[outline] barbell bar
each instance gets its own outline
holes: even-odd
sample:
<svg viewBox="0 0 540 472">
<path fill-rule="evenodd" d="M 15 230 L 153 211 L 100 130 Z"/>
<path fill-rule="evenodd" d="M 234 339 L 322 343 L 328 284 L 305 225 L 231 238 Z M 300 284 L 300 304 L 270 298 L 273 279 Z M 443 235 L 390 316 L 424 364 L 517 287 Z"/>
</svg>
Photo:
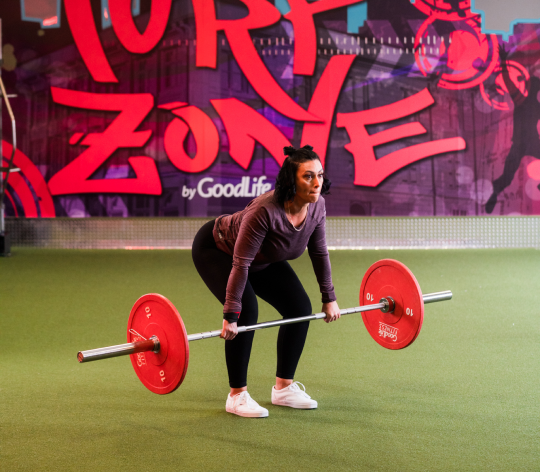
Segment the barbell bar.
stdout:
<svg viewBox="0 0 540 472">
<path fill-rule="evenodd" d="M 182 318 L 172 303 L 160 294 L 148 294 L 140 297 L 132 308 L 128 322 L 128 343 L 124 344 L 83 351 L 77 354 L 78 362 L 83 363 L 103 359 L 129 355 L 135 371 L 142 383 L 154 393 L 163 394 L 170 393 L 178 388 L 186 375 L 189 357 L 189 342 L 221 336 L 222 329 L 187 335 Z M 419 285 L 411 271 L 401 262 L 390 259 L 384 259 L 373 264 L 364 275 L 360 289 L 360 306 L 340 310 L 341 315 L 361 313 L 365 325 L 372 338 L 383 347 L 394 350 L 406 347 L 415 340 L 421 329 L 425 304 L 449 300 L 452 298 L 452 291 L 445 291 L 422 294 Z M 258 323 L 254 325 L 238 327 L 238 334 L 250 331 L 326 318 L 326 313 L 322 312 L 306 316 Z M 378 303 L 363 303 L 373 302 L 378 299 Z"/>
<path fill-rule="evenodd" d="M 150 339 L 146 340 L 78 352 L 78 362 L 82 363 L 133 354 L 143 352 L 151 351 L 155 353 L 159 352 L 160 346 L 159 339 L 154 335 Z M 291 324 L 322 319 L 326 318 L 326 313 L 322 312 L 306 316 L 258 323 L 254 325 L 238 327 L 238 333 L 240 333 Z M 379 303 L 340 310 L 341 316 L 345 315 L 376 310 L 386 310 L 392 313 L 394 304 L 392 299 L 387 299 L 383 297 Z M 450 300 L 452 297 L 452 291 L 441 291 L 422 295 L 424 304 Z M 188 342 L 189 342 L 221 336 L 222 330 L 216 330 L 187 335 Z"/>
</svg>

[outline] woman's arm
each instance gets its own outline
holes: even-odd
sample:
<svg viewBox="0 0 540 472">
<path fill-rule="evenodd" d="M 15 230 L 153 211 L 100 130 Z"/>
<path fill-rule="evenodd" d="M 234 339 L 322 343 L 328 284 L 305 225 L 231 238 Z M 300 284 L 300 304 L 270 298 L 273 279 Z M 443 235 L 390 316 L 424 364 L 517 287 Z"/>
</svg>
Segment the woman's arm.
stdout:
<svg viewBox="0 0 540 472">
<path fill-rule="evenodd" d="M 257 254 L 268 231 L 269 225 L 269 216 L 265 208 L 263 206 L 257 210 L 246 214 L 243 218 L 235 244 L 234 249 L 232 269 L 228 281 L 226 292 L 226 298 L 223 312 L 227 314 L 236 313 L 241 313 L 242 307 L 241 301 L 247 280 L 249 267 Z M 233 317 L 228 317 L 229 322 L 234 321 Z"/>
<path fill-rule="evenodd" d="M 325 321 L 328 322 L 335 321 L 341 317 L 336 299 L 334 288 L 332 281 L 330 260 L 326 242 L 326 218 L 324 216 L 316 227 L 308 242 L 308 252 L 311 259 L 315 274 L 320 287 L 323 302 L 322 311 L 327 314 Z"/>
<path fill-rule="evenodd" d="M 245 215 L 242 221 L 238 235 L 235 243 L 232 269 L 227 283 L 225 304 L 223 309 L 224 317 L 222 331 L 220 337 L 226 340 L 231 340 L 235 338 L 238 333 L 237 321 L 241 313 L 242 307 L 241 301 L 247 280 L 249 267 L 259 250 L 268 231 L 269 223 L 269 217 L 266 209 L 262 208 L 252 213 Z"/>
</svg>

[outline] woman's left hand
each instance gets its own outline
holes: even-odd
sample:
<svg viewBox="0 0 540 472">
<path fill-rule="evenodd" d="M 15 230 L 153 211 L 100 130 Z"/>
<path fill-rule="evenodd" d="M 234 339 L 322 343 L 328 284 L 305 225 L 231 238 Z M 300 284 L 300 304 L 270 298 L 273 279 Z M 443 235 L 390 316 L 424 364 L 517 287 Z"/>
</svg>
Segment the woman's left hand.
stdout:
<svg viewBox="0 0 540 472">
<path fill-rule="evenodd" d="M 324 303 L 322 307 L 322 312 L 326 313 L 326 315 L 325 322 L 329 323 L 338 319 L 341 317 L 340 310 L 336 301 L 332 301 L 334 302 Z"/>
</svg>

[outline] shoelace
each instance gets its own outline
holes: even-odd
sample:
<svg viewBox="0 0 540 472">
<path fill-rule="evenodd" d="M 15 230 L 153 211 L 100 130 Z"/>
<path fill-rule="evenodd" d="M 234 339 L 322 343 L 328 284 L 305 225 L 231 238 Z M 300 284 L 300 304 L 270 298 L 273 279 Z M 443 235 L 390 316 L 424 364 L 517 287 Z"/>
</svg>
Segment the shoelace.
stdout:
<svg viewBox="0 0 540 472">
<path fill-rule="evenodd" d="M 240 406 L 241 405 L 245 403 L 249 408 L 254 408 L 258 407 L 258 404 L 252 399 L 247 391 L 241 392 L 243 393 L 238 394 L 233 397 L 234 401 L 234 407 Z"/>
<path fill-rule="evenodd" d="M 309 399 L 311 398 L 305 391 L 305 386 L 301 383 L 296 381 L 292 383 L 289 388 L 294 392 L 299 394 L 304 397 Z M 300 389 L 299 385 L 301 385 L 303 389 L 304 390 Z"/>
</svg>

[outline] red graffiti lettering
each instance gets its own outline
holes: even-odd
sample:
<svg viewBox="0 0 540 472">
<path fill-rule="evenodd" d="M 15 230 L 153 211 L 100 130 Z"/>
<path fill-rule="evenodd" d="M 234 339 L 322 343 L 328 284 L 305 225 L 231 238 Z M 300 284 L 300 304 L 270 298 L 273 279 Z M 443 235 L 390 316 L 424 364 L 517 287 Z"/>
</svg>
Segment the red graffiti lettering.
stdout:
<svg viewBox="0 0 540 472">
<path fill-rule="evenodd" d="M 308 144 L 312 145 L 319 156 L 324 169 L 327 147 L 335 108 L 338 97 L 345 79 L 352 64 L 356 56 L 352 55 L 345 55 L 332 57 L 321 77 L 313 94 L 308 110 L 315 115 L 320 116 L 324 121 L 321 123 L 307 123 L 304 125 L 301 143 L 301 146 Z"/>
<path fill-rule="evenodd" d="M 366 126 L 388 122 L 414 114 L 432 105 L 434 101 L 427 88 L 418 93 L 395 103 L 369 110 L 352 113 L 337 113 L 337 126 L 346 128 L 352 142 L 344 147 L 353 154 L 355 163 L 355 175 L 354 184 L 372 187 L 378 186 L 383 180 L 400 169 L 419 160 L 442 153 L 466 149 L 466 141 L 460 137 L 437 140 L 410 146 L 390 153 L 378 159 L 375 155 L 374 148 L 379 145 L 392 142 L 403 138 L 421 135 L 426 133 L 426 129 L 418 122 L 404 124 L 370 135 L 367 131 Z"/>
<path fill-rule="evenodd" d="M 281 166 L 284 159 L 282 148 L 291 144 L 288 140 L 275 125 L 244 103 L 233 98 L 220 100 L 210 100 L 218 112 L 224 124 L 229 138 L 230 146 L 229 152 L 232 158 L 245 169 L 249 167 L 252 157 L 256 140 L 265 147 Z M 306 123 L 303 130 L 302 145 L 307 144 L 312 145 L 321 158 L 321 162 L 324 168 L 326 151 L 333 117 L 337 100 L 345 78 L 356 56 L 335 56 L 329 62 L 318 83 L 309 106 L 309 111 L 324 118 L 324 123 Z"/>
<path fill-rule="evenodd" d="M 307 0 L 288 0 L 291 11 L 284 17 L 292 22 L 295 36 L 294 65 L 293 72 L 295 74 L 312 76 L 315 68 L 317 52 L 316 35 L 316 30 L 313 15 L 352 4 L 359 3 L 363 0 L 321 0 L 309 3 Z"/>
<path fill-rule="evenodd" d="M 71 107 L 105 111 L 119 111 L 120 113 L 112 123 L 101 133 L 90 133 L 81 141 L 81 145 L 90 146 L 82 154 L 52 177 L 48 184 L 52 195 L 91 193 L 131 193 L 157 195 L 161 194 L 161 184 L 155 162 L 152 158 L 145 156 L 130 157 L 128 161 L 135 173 L 136 178 L 108 179 L 90 179 L 93 173 L 119 148 L 142 147 L 151 136 L 152 131 L 135 131 L 153 107 L 153 98 L 151 94 L 101 94 L 75 91 L 51 87 L 54 102 Z"/>
<path fill-rule="evenodd" d="M 75 43 L 90 73 L 95 81 L 100 82 L 119 82 L 114 74 L 106 57 L 98 35 L 91 8 L 90 0 L 64 0 L 64 4 L 67 18 Z"/>
<path fill-rule="evenodd" d="M 64 4 L 69 25 L 76 45 L 93 79 L 98 82 L 118 82 L 104 52 L 96 27 L 92 11 L 90 0 L 65 0 Z M 172 0 L 152 1 L 150 20 L 143 34 L 138 31 L 131 14 L 131 0 L 109 0 L 109 7 L 113 29 L 123 46 L 132 53 L 147 53 L 155 47 L 165 32 L 170 12 Z"/>
<path fill-rule="evenodd" d="M 109 8 L 112 25 L 115 32 L 118 38 L 126 49 L 133 53 L 146 53 L 152 50 L 161 39 L 165 31 L 170 13 L 172 0 L 152 1 L 151 5 L 150 20 L 143 35 L 139 32 L 133 20 L 131 10 L 132 0 L 109 0 Z"/>
<path fill-rule="evenodd" d="M 290 145 L 289 141 L 275 125 L 247 105 L 234 98 L 220 100 L 211 100 L 225 126 L 230 144 L 229 153 L 233 159 L 245 169 L 249 167 L 255 146 L 255 141 L 259 142 L 274 158 L 280 166 L 284 163 L 283 148 Z M 302 146 L 309 143 L 318 154 L 324 167 L 329 136 L 337 100 L 344 81 L 354 60 L 355 56 L 335 56 L 330 60 L 318 82 L 308 110 L 324 118 L 324 123 L 305 123 L 302 135 Z"/>
<path fill-rule="evenodd" d="M 29 201 L 28 196 L 33 200 L 32 192 L 29 189 L 29 194 L 22 190 L 25 194 L 21 194 L 18 189 L 18 185 L 25 185 L 27 188 L 26 180 L 31 186 L 33 191 L 36 195 L 41 217 L 55 217 L 55 210 L 52 198 L 46 183 L 41 173 L 34 163 L 24 154 L 17 148 L 13 161 L 14 166 L 20 168 L 21 172 L 24 177 L 22 181 L 18 179 L 21 177 L 19 173 L 10 174 L 9 181 L 15 192 L 19 197 L 24 208 L 25 212 L 25 216 L 30 217 L 32 213 L 28 213 L 33 207 Z M 8 159 L 12 152 L 12 145 L 2 140 L 2 151 L 4 159 Z M 13 177 L 18 181 L 16 183 L 12 182 Z"/>
<path fill-rule="evenodd" d="M 284 160 L 283 149 L 286 146 L 290 146 L 290 143 L 276 126 L 264 117 L 247 105 L 234 98 L 217 100 L 210 101 L 219 114 L 226 129 L 230 143 L 229 154 L 242 168 L 247 169 L 251 161 L 256 141 L 262 144 L 272 155 L 281 167 Z"/>
<path fill-rule="evenodd" d="M 38 217 L 37 207 L 29 185 L 19 173 L 10 173 L 9 180 L 9 184 L 13 192 L 18 198 L 23 208 L 24 216 L 28 218 L 34 218 Z M 14 198 L 8 190 L 6 194 L 12 205 L 16 214 L 18 214 Z M 3 161 L 3 164 L 7 164 L 7 161 Z M 3 177 L 5 178 L 5 173 L 3 173 Z"/>
<path fill-rule="evenodd" d="M 184 172 L 193 173 L 202 172 L 211 166 L 217 157 L 219 150 L 219 134 L 216 127 L 212 121 L 203 111 L 198 108 L 190 105 L 189 107 L 177 109 L 171 112 L 182 119 L 175 118 L 167 127 L 164 137 L 164 144 L 165 150 L 172 164 L 180 170 Z M 193 159 L 186 152 L 184 148 L 184 141 L 191 128 L 196 144 L 197 152 Z"/>
<path fill-rule="evenodd" d="M 236 20 L 217 20 L 216 15 L 214 0 L 198 0 L 193 3 L 195 15 L 197 38 L 196 65 L 200 67 L 216 68 L 217 42 L 217 31 L 224 30 L 233 54 L 240 68 L 257 93 L 271 106 L 284 115 L 295 120 L 304 121 L 320 121 L 317 117 L 302 108 L 282 89 L 270 73 L 256 50 L 248 30 L 267 27 L 279 21 L 281 16 L 278 10 L 266 0 L 241 0 L 249 10 L 249 14 L 244 18 Z"/>
</svg>

